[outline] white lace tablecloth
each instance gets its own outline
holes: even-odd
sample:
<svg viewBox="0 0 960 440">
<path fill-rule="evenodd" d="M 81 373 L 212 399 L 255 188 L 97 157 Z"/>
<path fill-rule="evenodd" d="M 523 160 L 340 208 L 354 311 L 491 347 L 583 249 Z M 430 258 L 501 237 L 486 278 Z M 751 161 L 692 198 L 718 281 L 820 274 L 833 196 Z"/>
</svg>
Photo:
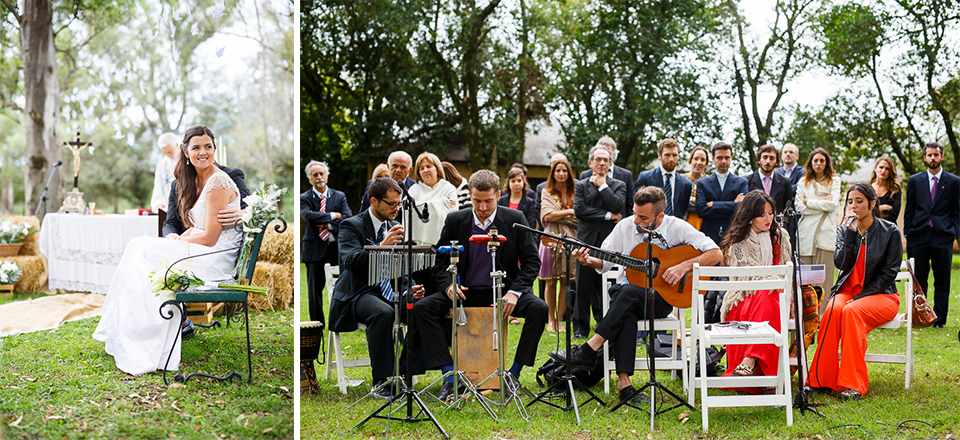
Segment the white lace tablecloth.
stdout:
<svg viewBox="0 0 960 440">
<path fill-rule="evenodd" d="M 39 245 L 41 253 L 46 256 L 48 263 L 50 290 L 59 289 L 106 294 L 127 244 L 134 238 L 141 236 L 157 236 L 158 228 L 158 216 L 92 215 L 64 214 L 51 213 L 45 216 L 40 230 Z"/>
</svg>

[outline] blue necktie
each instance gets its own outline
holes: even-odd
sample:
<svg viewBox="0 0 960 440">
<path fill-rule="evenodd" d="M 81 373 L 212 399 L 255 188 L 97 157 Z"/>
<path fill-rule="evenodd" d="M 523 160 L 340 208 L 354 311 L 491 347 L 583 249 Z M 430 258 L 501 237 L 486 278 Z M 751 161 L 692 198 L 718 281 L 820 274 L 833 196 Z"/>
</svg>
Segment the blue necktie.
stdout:
<svg viewBox="0 0 960 440">
<path fill-rule="evenodd" d="M 393 288 L 392 287 L 390 279 L 385 279 L 380 283 L 381 293 L 384 298 L 389 302 L 393 302 L 395 297 Z M 385 221 L 381 226 L 378 232 L 377 236 L 376 241 L 378 245 L 384 240 L 385 232 L 387 228 L 387 224 Z"/>
<path fill-rule="evenodd" d="M 672 173 L 668 173 L 664 175 L 665 179 L 664 186 L 664 190 L 666 198 L 666 208 L 664 212 L 667 215 L 673 215 L 673 198 L 671 180 Z"/>
</svg>

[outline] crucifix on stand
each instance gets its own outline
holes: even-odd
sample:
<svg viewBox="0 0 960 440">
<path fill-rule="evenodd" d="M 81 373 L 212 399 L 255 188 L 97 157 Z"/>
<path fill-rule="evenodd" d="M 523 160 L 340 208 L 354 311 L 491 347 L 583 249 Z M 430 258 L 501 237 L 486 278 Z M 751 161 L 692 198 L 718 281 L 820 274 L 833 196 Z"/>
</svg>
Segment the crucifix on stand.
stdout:
<svg viewBox="0 0 960 440">
<path fill-rule="evenodd" d="M 92 154 L 92 149 L 96 147 L 95 143 L 81 141 L 79 129 L 74 142 L 63 142 L 63 145 L 73 153 L 74 161 L 73 165 L 74 177 L 73 189 L 65 195 L 63 205 L 58 212 L 63 213 L 85 213 L 87 208 L 83 198 L 83 193 L 78 190 L 78 179 L 81 159 L 79 153 L 90 146 Z"/>
</svg>

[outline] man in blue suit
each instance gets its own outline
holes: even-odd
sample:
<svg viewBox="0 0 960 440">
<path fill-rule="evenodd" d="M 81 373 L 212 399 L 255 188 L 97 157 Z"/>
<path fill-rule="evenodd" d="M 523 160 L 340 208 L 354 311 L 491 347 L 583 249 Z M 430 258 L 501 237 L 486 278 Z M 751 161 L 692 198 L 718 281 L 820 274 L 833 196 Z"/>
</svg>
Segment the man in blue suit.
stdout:
<svg viewBox="0 0 960 440">
<path fill-rule="evenodd" d="M 915 273 L 921 288 L 927 293 L 928 273 L 932 267 L 934 278 L 934 311 L 937 315 L 937 320 L 934 326 L 941 329 L 946 323 L 950 289 L 950 275 L 953 241 L 960 230 L 960 178 L 942 169 L 941 165 L 943 148 L 939 143 L 931 142 L 924 146 L 924 161 L 927 167 L 926 171 L 913 175 L 909 178 L 906 193 L 906 207 L 904 211 L 904 227 L 903 232 L 907 240 L 907 256 L 915 259 Z"/>
<path fill-rule="evenodd" d="M 697 214 L 703 219 L 700 230 L 717 244 L 721 245 L 723 233 L 728 229 L 731 217 L 748 191 L 748 185 L 747 180 L 728 171 L 732 160 L 732 147 L 724 142 L 719 142 L 711 148 L 712 159 L 715 166 L 715 172 L 709 176 L 703 177 L 698 181 L 698 188 L 696 196 L 696 206 Z"/>
<path fill-rule="evenodd" d="M 692 182 L 684 176 L 677 172 L 676 167 L 679 161 L 680 153 L 680 146 L 676 140 L 669 138 L 664 138 L 658 146 L 658 157 L 661 163 L 658 167 L 640 173 L 634 187 L 638 189 L 644 186 L 653 186 L 662 188 L 667 196 L 667 203 L 663 214 L 672 216 L 682 219 L 686 218 L 693 186 Z"/>
<path fill-rule="evenodd" d="M 632 200 L 635 191 L 633 175 L 632 172 L 613 163 L 607 175 L 624 183 L 625 187 L 626 200 Z M 605 135 L 598 140 L 597 145 L 605 146 L 612 151 L 613 159 L 614 163 L 618 156 L 618 152 L 616 142 L 609 136 Z M 622 219 L 633 215 L 632 208 L 629 203 L 625 203 L 623 208 L 620 212 Z M 593 174 L 593 170 L 589 168 L 580 174 L 579 180 L 589 179 Z"/>
<path fill-rule="evenodd" d="M 306 265 L 310 320 L 324 322 L 323 296 L 326 280 L 324 272 L 324 264 L 338 265 L 338 253 L 337 236 L 341 222 L 352 215 L 344 193 L 328 187 L 328 167 L 325 162 L 311 161 L 304 167 L 312 187 L 300 195 L 301 216 L 306 225 L 301 247 L 301 261 Z"/>
<path fill-rule="evenodd" d="M 412 159 L 410 155 L 403 151 L 394 151 L 388 157 L 387 163 L 389 167 L 392 178 L 398 182 L 402 182 L 405 189 L 408 189 L 417 182 L 408 177 L 412 169 Z M 368 184 L 362 199 L 360 212 L 365 211 L 370 207 L 369 186 L 374 180 L 369 180 Z"/>
</svg>

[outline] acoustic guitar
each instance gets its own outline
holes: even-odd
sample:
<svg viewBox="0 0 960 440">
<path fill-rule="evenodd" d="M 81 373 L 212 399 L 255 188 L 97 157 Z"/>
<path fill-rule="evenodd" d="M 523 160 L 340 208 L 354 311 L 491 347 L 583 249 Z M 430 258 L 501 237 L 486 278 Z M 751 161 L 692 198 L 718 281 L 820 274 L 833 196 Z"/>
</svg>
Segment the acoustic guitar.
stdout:
<svg viewBox="0 0 960 440">
<path fill-rule="evenodd" d="M 681 245 L 667 250 L 653 244 L 651 251 L 651 271 L 657 274 L 653 281 L 653 289 L 661 295 L 666 302 L 675 307 L 682 308 L 689 308 L 692 303 L 692 271 L 687 273 L 676 285 L 669 284 L 663 278 L 663 273 L 668 269 L 687 260 L 700 256 L 702 252 L 689 245 Z M 601 250 L 588 249 L 588 255 L 624 267 L 626 272 L 626 278 L 630 284 L 641 287 L 647 287 L 647 243 L 640 243 L 631 251 L 629 256 L 619 253 Z M 541 241 L 545 246 L 554 249 L 562 249 L 562 245 L 556 240 L 548 236 L 542 236 Z"/>
</svg>

